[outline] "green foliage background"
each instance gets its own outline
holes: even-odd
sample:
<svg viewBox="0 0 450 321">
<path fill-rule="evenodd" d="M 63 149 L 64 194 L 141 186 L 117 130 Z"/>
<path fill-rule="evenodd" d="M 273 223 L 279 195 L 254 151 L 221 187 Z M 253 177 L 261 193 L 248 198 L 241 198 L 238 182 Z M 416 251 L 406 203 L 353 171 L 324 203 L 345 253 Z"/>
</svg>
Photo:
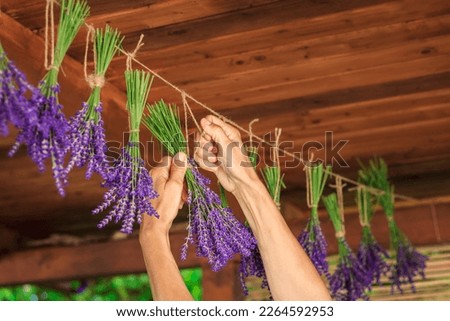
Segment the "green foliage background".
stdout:
<svg viewBox="0 0 450 321">
<path fill-rule="evenodd" d="M 82 283 L 79 281 L 70 281 L 70 287 L 66 290 L 62 290 L 49 286 L 27 284 L 9 287 L 0 288 L 0 301 L 99 301 L 120 301 L 124 300 L 139 301 L 153 300 L 147 274 L 133 274 L 110 277 L 105 277 L 89 280 L 88 285 L 82 293 L 75 293 Z M 202 277 L 202 272 L 200 268 L 194 268 L 190 269 L 182 269 L 181 273 L 188 288 L 195 300 L 201 300 L 202 296 L 202 289 L 201 285 Z"/>
</svg>

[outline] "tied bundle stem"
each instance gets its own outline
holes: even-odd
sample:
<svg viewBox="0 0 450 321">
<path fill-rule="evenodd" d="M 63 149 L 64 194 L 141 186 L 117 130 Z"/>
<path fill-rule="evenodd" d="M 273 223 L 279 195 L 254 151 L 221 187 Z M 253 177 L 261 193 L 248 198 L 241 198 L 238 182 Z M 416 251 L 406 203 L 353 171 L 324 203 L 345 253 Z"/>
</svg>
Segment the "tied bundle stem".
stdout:
<svg viewBox="0 0 450 321">
<path fill-rule="evenodd" d="M 106 72 L 111 62 L 123 40 L 118 30 L 113 29 L 107 25 L 104 30 L 100 29 L 90 31 L 95 33 L 93 52 L 95 69 L 93 74 L 85 78 L 91 88 L 91 93 L 87 101 L 82 104 L 82 108 L 69 120 L 70 128 L 70 149 L 71 153 L 69 162 L 67 168 L 68 172 L 72 170 L 74 166 L 81 167 L 87 165 L 86 174 L 88 180 L 94 172 L 98 173 L 105 179 L 107 179 L 108 171 L 104 125 L 102 115 L 103 105 L 100 98 Z M 86 48 L 90 40 L 88 34 Z M 87 64 L 87 59 L 85 62 L 85 69 Z M 86 68 L 85 72 L 87 76 Z"/>
<path fill-rule="evenodd" d="M 220 198 L 210 187 L 210 180 L 201 174 L 193 159 L 189 159 L 189 166 L 185 175 L 188 192 L 188 204 L 189 208 L 187 234 L 181 256 L 184 261 L 187 256 L 187 249 L 189 244 L 195 244 L 197 256 L 206 257 L 212 269 L 217 271 L 224 267 L 229 260 L 233 258 L 236 253 L 247 257 L 256 246 L 256 241 L 243 224 L 237 220 L 228 207 L 223 207 Z M 172 158 L 180 152 L 186 153 L 186 141 L 183 135 L 178 110 L 175 105 L 168 105 L 162 100 L 152 105 L 147 105 L 147 113 L 144 117 L 143 123 L 158 140 Z"/>
<path fill-rule="evenodd" d="M 331 295 L 337 300 L 353 301 L 361 298 L 367 300 L 369 296 L 365 293 L 370 284 L 371 278 L 366 273 L 364 269 L 349 246 L 345 238 L 345 230 L 344 219 L 340 212 L 341 211 L 336 193 L 333 193 L 323 198 L 323 201 L 332 223 L 335 230 L 335 233 L 338 244 L 338 263 L 335 271 L 330 279 Z"/>
<path fill-rule="evenodd" d="M 305 166 L 307 193 L 307 203 L 311 210 L 309 219 L 306 226 L 299 236 L 298 240 L 303 248 L 310 258 L 320 275 L 324 275 L 329 281 L 330 275 L 328 269 L 328 264 L 326 260 L 327 254 L 327 243 L 321 228 L 318 213 L 318 205 L 330 173 L 332 168 L 328 166 L 326 168 L 321 164 L 317 165 Z"/>
<path fill-rule="evenodd" d="M 58 99 L 59 90 L 58 75 L 63 60 L 69 47 L 89 13 L 89 7 L 85 0 L 62 0 L 60 18 L 56 44 L 52 43 L 50 64 L 47 73 L 39 84 L 38 88 L 33 91 L 30 103 L 35 109 L 29 115 L 29 120 L 21 126 L 16 142 L 9 154 L 12 156 L 22 144 L 27 146 L 29 154 L 41 172 L 45 170 L 45 159 L 51 158 L 52 170 L 58 192 L 62 196 L 66 195 L 64 188 L 67 183 L 67 171 L 64 167 L 64 162 L 69 143 L 67 133 L 69 129 L 69 124 L 62 111 L 62 107 Z M 50 30 L 53 36 L 54 29 L 53 20 L 51 17 L 51 23 L 46 29 L 46 35 Z M 49 0 L 52 4 L 47 9 L 53 17 L 53 1 Z"/>
<path fill-rule="evenodd" d="M 428 257 L 418 252 L 413 246 L 407 237 L 398 226 L 395 220 L 394 213 L 394 186 L 389 183 L 388 176 L 388 168 L 383 159 L 375 158 L 369 162 L 368 166 L 361 165 L 361 169 L 359 172 L 359 178 L 365 184 L 381 190 L 385 193 L 376 195 L 377 201 L 382 207 L 386 216 L 388 223 L 390 239 L 390 247 L 394 253 L 395 263 L 391 265 L 390 274 L 390 279 L 392 283 L 391 290 L 392 294 L 396 290 L 403 294 L 402 286 L 406 284 L 410 285 L 412 291 L 415 292 L 414 280 L 419 276 L 425 279 L 425 270 Z"/>
<path fill-rule="evenodd" d="M 148 215 L 159 217 L 158 214 L 152 206 L 150 200 L 159 197 L 153 187 L 153 182 L 146 168 L 140 154 L 139 128 L 153 78 L 149 73 L 137 70 L 127 70 L 125 73 L 125 78 L 127 90 L 127 108 L 129 115 L 129 137 L 127 145 L 123 147 L 121 157 L 117 159 L 104 184 L 109 189 L 104 196 L 104 202 L 97 207 L 92 213 L 96 214 L 110 207 L 112 207 L 106 216 L 98 225 L 99 229 L 105 227 L 109 222 L 114 221 L 115 223 L 122 222 L 121 232 L 128 234 L 132 233 L 135 221 L 139 224 L 142 222 L 142 215 Z"/>
</svg>

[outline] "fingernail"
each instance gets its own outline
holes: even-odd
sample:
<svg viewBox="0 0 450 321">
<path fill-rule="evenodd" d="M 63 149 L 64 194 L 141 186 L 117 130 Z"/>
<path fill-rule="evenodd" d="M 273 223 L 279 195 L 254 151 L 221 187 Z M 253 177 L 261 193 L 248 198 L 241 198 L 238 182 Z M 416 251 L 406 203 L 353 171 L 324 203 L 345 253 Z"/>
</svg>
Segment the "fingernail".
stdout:
<svg viewBox="0 0 450 321">
<path fill-rule="evenodd" d="M 201 122 L 205 125 L 207 126 L 212 124 L 211 123 L 208 119 L 204 118 L 202 118 Z"/>
<path fill-rule="evenodd" d="M 181 153 L 178 154 L 178 157 L 181 162 L 185 163 L 187 159 L 186 154 L 181 152 Z"/>
</svg>

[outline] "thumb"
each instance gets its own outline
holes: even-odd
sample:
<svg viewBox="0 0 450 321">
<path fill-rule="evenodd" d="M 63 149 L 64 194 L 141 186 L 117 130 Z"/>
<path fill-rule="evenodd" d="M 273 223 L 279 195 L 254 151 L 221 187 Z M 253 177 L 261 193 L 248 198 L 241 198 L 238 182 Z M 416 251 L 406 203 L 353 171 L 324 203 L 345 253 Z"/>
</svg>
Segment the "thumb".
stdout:
<svg viewBox="0 0 450 321">
<path fill-rule="evenodd" d="M 205 133 L 211 137 L 213 141 L 218 143 L 223 146 L 227 146 L 231 142 L 229 138 L 226 134 L 224 130 L 219 125 L 215 124 L 208 119 L 204 117 L 201 121 L 201 125 Z"/>
<path fill-rule="evenodd" d="M 170 173 L 169 178 L 167 182 L 167 184 L 174 185 L 179 185 L 180 189 L 180 191 L 182 190 L 185 173 L 187 169 L 187 157 L 185 153 L 181 152 L 179 152 L 173 157 L 172 164 L 170 168 Z"/>
</svg>

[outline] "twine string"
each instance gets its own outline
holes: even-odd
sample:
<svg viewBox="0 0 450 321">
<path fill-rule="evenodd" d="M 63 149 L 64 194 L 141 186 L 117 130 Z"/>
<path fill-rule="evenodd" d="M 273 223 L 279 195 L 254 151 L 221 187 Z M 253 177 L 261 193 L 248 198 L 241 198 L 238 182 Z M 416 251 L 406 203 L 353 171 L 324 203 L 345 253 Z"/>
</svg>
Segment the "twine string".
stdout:
<svg viewBox="0 0 450 321">
<path fill-rule="evenodd" d="M 281 170 L 279 156 L 279 148 L 274 148 L 273 151 L 274 160 L 277 168 L 278 168 L 279 172 L 277 179 L 276 187 L 274 195 L 278 195 L 280 193 L 281 183 L 281 178 L 282 180 L 281 174 Z M 282 130 L 281 128 L 275 128 L 275 146 L 279 147 L 279 142 Z M 279 200 L 276 201 L 278 208 L 280 208 L 280 204 Z"/>
<path fill-rule="evenodd" d="M 44 55 L 45 57 L 44 66 L 46 70 L 55 69 L 55 70 L 59 69 L 54 65 L 54 57 L 55 35 L 54 9 L 54 5 L 56 0 L 46 0 L 45 19 L 45 51 Z M 49 32 L 50 34 L 50 45 L 49 42 Z M 50 53 L 49 52 L 49 44 L 50 46 Z"/>
<path fill-rule="evenodd" d="M 97 52 L 95 44 L 95 29 L 92 24 L 86 24 L 88 31 L 86 36 L 86 40 L 84 60 L 84 76 L 86 81 L 91 88 L 99 87 L 102 88 L 105 83 L 105 76 L 96 73 L 97 68 Z M 94 73 L 88 75 L 88 60 L 89 44 L 91 41 L 93 44 L 93 53 L 94 69 Z"/>
<path fill-rule="evenodd" d="M 367 193 L 364 186 L 358 186 L 357 188 L 358 202 L 357 202 L 360 215 L 359 216 L 360 225 L 363 227 L 369 227 L 368 215 L 368 211 L 369 201 L 367 198 Z"/>
<path fill-rule="evenodd" d="M 187 109 L 193 120 L 199 132 L 202 133 L 203 131 L 198 122 L 187 100 L 188 95 L 183 91 L 181 91 L 182 98 L 183 102 L 183 106 Z"/>
<path fill-rule="evenodd" d="M 189 142 L 188 123 L 188 104 L 186 99 L 186 95 L 184 91 L 183 92 L 182 90 L 181 95 L 183 106 L 185 127 L 186 151 L 186 152 L 189 157 Z"/>
<path fill-rule="evenodd" d="M 257 118 L 253 119 L 249 124 L 249 146 L 252 147 L 253 147 L 253 124 L 259 121 L 259 119 Z"/>
<path fill-rule="evenodd" d="M 435 204 L 431 202 L 430 206 L 432 217 L 434 231 L 435 233 L 436 240 L 439 244 L 442 241 L 440 232 L 438 220 L 436 211 Z"/>
<path fill-rule="evenodd" d="M 132 52 L 126 52 L 122 50 L 121 50 L 127 57 L 126 62 L 126 66 L 127 70 L 131 70 L 132 68 L 132 63 L 133 61 L 137 61 L 136 59 L 136 55 L 139 50 L 144 44 L 143 42 L 144 34 L 141 34 L 137 44 L 135 48 Z M 156 75 L 152 72 L 155 76 L 157 76 Z"/>
<path fill-rule="evenodd" d="M 231 125 L 250 136 L 251 133 L 252 138 L 271 147 L 276 148 L 285 155 L 297 160 L 307 168 L 307 163 L 302 157 L 288 151 L 283 150 L 277 146 L 261 137 L 252 133 L 235 122 L 229 119 L 205 104 L 201 102 L 194 97 L 185 92 L 185 97 L 211 113 L 213 115 L 220 118 L 225 122 Z M 150 68 L 135 58 L 135 55 L 131 55 L 127 52 L 120 48 L 117 49 L 127 56 L 127 67 L 128 65 L 128 60 L 134 61 L 135 63 L 151 73 L 165 84 L 181 94 L 184 91 L 170 82 Z M 340 177 L 341 180 L 355 186 L 362 186 L 366 188 L 366 190 L 375 195 L 381 195 L 385 193 L 384 191 L 373 187 L 362 184 L 356 181 L 328 170 L 324 168 L 324 172 L 333 177 Z M 417 201 L 416 199 L 406 196 L 398 194 L 392 194 L 398 199 L 410 201 Z M 192 116 L 192 112 L 189 107 L 190 112 Z"/>
</svg>

